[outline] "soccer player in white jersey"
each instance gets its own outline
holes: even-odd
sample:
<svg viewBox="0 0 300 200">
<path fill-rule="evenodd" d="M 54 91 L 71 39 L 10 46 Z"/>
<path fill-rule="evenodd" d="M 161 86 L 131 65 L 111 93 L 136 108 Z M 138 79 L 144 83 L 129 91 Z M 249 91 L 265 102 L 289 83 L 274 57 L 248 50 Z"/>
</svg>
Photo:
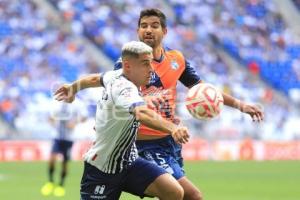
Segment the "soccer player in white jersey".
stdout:
<svg viewBox="0 0 300 200">
<path fill-rule="evenodd" d="M 50 120 L 57 130 L 57 134 L 54 138 L 51 152 L 50 157 L 48 163 L 48 182 L 44 184 L 41 190 L 42 195 L 47 196 L 52 195 L 60 197 L 65 196 L 65 190 L 64 185 L 65 179 L 68 173 L 68 163 L 70 158 L 70 154 L 73 143 L 72 132 L 75 125 L 75 121 L 72 116 L 72 110 L 70 104 L 62 103 L 58 103 L 53 107 L 52 114 L 49 120 Z M 54 180 L 57 160 L 59 155 L 63 156 L 62 157 L 60 179 L 58 184 L 55 184 Z"/>
<path fill-rule="evenodd" d="M 179 183 L 169 174 L 162 168 L 149 161 L 139 158 L 135 144 L 136 137 L 136 133 L 140 123 L 144 124 L 152 128 L 163 131 L 172 135 L 175 141 L 179 143 L 187 143 L 189 136 L 186 127 L 180 127 L 164 119 L 146 106 L 143 99 L 139 94 L 139 88 L 149 83 L 152 72 L 151 62 L 153 58 L 152 53 L 152 48 L 141 42 L 132 41 L 124 45 L 122 49 L 122 56 L 123 64 L 122 69 L 101 74 L 90 75 L 76 81 L 69 85 L 65 85 L 59 88 L 55 93 L 56 99 L 60 101 L 71 102 L 73 101 L 77 92 L 82 89 L 101 86 L 105 88 L 100 100 L 97 105 L 96 122 L 96 140 L 85 156 L 84 170 L 81 182 L 81 200 L 100 199 L 105 199 L 114 200 L 119 199 L 122 190 L 141 197 L 148 196 L 155 196 L 162 200 L 176 200 L 183 199 L 183 190 Z"/>
</svg>

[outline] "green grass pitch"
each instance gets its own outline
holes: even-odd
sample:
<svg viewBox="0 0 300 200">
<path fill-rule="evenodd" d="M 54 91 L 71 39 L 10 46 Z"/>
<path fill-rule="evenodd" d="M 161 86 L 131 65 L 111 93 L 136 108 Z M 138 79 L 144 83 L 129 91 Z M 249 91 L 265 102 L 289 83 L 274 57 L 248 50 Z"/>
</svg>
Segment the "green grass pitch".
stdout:
<svg viewBox="0 0 300 200">
<path fill-rule="evenodd" d="M 280 161 L 258 162 L 243 161 L 227 162 L 186 162 L 185 168 L 188 177 L 200 188 L 204 195 L 204 200 L 300 200 L 300 161 Z M 48 165 L 44 162 L 11 162 L 5 163 L 3 161 L 0 165 L 0 200 L 15 200 L 19 199 L 32 200 L 55 200 L 59 199 L 70 200 L 79 200 L 79 183 L 81 178 L 83 166 L 81 162 L 72 162 L 70 166 L 70 173 L 66 180 L 66 187 L 67 193 L 65 197 L 61 198 L 53 197 L 44 197 L 40 195 L 40 188 L 47 178 L 46 169 Z M 140 198 L 123 193 L 121 200 L 135 200 Z"/>
</svg>

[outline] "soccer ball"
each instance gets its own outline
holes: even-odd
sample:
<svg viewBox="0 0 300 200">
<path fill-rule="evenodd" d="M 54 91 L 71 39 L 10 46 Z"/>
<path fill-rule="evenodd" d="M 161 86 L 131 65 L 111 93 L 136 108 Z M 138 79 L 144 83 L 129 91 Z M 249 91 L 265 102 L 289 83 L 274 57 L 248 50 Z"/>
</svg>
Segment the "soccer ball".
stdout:
<svg viewBox="0 0 300 200">
<path fill-rule="evenodd" d="M 220 114 L 221 111 L 223 107 L 224 101 L 222 94 L 218 89 L 211 84 L 207 83 L 200 83 L 190 88 L 187 95 L 185 104 L 189 112 L 194 118 L 207 120 L 215 117 Z"/>
</svg>

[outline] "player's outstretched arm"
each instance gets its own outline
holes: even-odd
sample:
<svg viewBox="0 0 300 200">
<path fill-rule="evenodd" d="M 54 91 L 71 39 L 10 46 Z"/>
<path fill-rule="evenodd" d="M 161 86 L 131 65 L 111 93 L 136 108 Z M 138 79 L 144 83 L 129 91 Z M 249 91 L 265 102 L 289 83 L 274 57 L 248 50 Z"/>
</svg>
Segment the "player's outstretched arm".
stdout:
<svg viewBox="0 0 300 200">
<path fill-rule="evenodd" d="M 84 89 L 94 87 L 99 87 L 103 86 L 102 80 L 102 76 L 99 74 L 90 74 L 92 75 L 88 75 L 77 80 L 70 84 L 65 84 L 59 87 L 54 94 L 55 95 L 55 99 L 59 101 L 63 101 L 69 103 L 73 102 L 75 98 L 76 93 Z"/>
<path fill-rule="evenodd" d="M 174 139 L 177 143 L 183 144 L 187 142 L 188 142 L 189 136 L 187 127 L 179 126 L 170 122 L 163 118 L 155 112 L 147 107 L 146 105 L 142 105 L 144 106 L 139 106 L 135 107 L 134 111 L 133 111 L 137 120 L 138 120 L 143 124 L 151 128 L 165 132 L 171 134 Z"/>
<path fill-rule="evenodd" d="M 224 103 L 224 105 L 226 105 L 240 110 L 241 112 L 246 113 L 250 115 L 253 121 L 261 122 L 264 118 L 264 115 L 261 109 L 257 106 L 246 103 L 239 100 L 227 94 L 223 93 Z"/>
</svg>

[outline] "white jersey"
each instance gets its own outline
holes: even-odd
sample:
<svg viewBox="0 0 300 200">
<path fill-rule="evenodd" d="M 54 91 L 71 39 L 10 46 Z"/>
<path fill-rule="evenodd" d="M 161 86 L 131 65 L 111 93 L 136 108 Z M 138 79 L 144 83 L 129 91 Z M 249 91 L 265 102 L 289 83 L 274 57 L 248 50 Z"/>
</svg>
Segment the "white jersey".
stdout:
<svg viewBox="0 0 300 200">
<path fill-rule="evenodd" d="M 70 141 L 74 140 L 72 138 L 72 129 L 67 125 L 74 119 L 73 112 L 73 105 L 67 103 L 55 101 L 52 105 L 50 116 L 54 121 L 54 125 L 56 130 L 55 133 L 54 139 L 61 140 Z"/>
<path fill-rule="evenodd" d="M 138 155 L 135 143 L 137 131 L 139 125 L 131 111 L 135 106 L 144 104 L 143 98 L 139 95 L 138 88 L 131 82 L 122 75 L 122 69 L 108 72 L 103 75 L 103 82 L 105 89 L 103 92 L 101 100 L 97 103 L 96 122 L 95 128 L 96 130 L 96 139 L 93 145 L 85 155 L 85 160 L 89 163 L 105 173 L 113 174 L 120 172 L 125 168 L 129 166 L 137 159 Z"/>
<path fill-rule="evenodd" d="M 51 105 L 50 111 L 50 115 L 51 119 L 53 119 L 55 129 L 54 139 L 61 140 L 72 141 L 74 140 L 73 129 L 73 125 L 83 117 L 87 117 L 88 113 L 86 108 L 80 100 L 77 99 L 71 104 L 63 102 L 53 101 Z"/>
</svg>

